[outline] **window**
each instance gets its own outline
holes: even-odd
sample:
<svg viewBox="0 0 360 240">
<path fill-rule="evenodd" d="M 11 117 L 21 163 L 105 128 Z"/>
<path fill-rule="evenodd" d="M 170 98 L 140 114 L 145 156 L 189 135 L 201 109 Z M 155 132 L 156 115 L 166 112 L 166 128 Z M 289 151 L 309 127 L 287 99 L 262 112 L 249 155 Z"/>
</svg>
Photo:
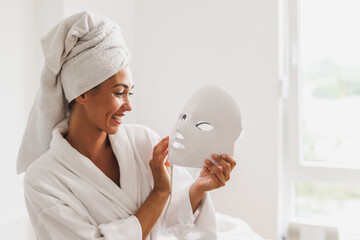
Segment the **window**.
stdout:
<svg viewBox="0 0 360 240">
<path fill-rule="evenodd" d="M 358 12 L 360 5 L 359 0 L 290 0 L 284 2 L 286 16 L 285 41 L 286 45 L 284 66 L 284 70 L 289 88 L 287 97 L 284 102 L 284 233 L 288 223 L 292 221 L 300 221 L 306 223 L 326 224 L 337 226 L 342 240 L 351 239 L 360 239 L 360 231 L 359 227 L 360 219 L 360 33 L 357 29 L 360 22 L 360 16 Z"/>
</svg>

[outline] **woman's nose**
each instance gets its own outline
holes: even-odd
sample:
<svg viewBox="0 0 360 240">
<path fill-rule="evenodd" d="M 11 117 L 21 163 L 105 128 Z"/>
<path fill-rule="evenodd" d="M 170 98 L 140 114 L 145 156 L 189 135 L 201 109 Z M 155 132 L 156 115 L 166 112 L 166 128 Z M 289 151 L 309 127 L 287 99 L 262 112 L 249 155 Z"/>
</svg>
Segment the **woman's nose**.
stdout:
<svg viewBox="0 0 360 240">
<path fill-rule="evenodd" d="M 126 111 L 131 111 L 132 110 L 132 106 L 129 98 L 127 98 L 124 104 L 125 106 Z"/>
</svg>

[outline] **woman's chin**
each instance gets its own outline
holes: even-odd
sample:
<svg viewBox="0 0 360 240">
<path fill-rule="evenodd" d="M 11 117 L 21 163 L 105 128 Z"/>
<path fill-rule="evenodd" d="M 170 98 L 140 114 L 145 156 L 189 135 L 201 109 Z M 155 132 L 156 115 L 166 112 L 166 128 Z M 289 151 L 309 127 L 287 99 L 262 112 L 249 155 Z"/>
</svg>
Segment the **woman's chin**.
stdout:
<svg viewBox="0 0 360 240">
<path fill-rule="evenodd" d="M 118 132 L 119 128 L 119 126 L 113 127 L 115 126 L 112 126 L 110 127 L 106 130 L 107 134 L 114 134 Z"/>
<path fill-rule="evenodd" d="M 119 128 L 122 123 L 121 120 L 113 119 L 112 118 L 109 122 L 108 126 L 105 132 L 107 132 L 109 134 L 116 134 L 114 133 L 118 132 Z"/>
</svg>

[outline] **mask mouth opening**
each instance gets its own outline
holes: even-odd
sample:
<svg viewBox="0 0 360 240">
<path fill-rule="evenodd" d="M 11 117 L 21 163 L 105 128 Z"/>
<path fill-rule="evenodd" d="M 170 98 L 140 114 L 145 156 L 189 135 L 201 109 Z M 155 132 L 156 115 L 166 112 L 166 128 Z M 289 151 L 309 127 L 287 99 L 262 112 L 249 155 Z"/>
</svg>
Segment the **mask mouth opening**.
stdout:
<svg viewBox="0 0 360 240">
<path fill-rule="evenodd" d="M 182 144 L 178 142 L 174 141 L 172 144 L 173 147 L 177 149 L 185 149 L 185 146 Z"/>
</svg>

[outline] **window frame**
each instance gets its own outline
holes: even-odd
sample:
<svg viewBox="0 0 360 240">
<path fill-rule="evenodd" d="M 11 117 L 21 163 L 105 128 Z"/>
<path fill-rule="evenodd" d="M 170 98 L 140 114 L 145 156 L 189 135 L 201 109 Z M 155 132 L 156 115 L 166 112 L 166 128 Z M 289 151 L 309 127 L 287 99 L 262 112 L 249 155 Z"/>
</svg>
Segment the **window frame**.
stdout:
<svg viewBox="0 0 360 240">
<path fill-rule="evenodd" d="M 283 99 L 282 103 L 283 107 L 282 132 L 282 177 L 281 186 L 283 190 L 281 200 L 281 208 L 282 212 L 281 221 L 282 235 L 286 236 L 288 224 L 294 221 L 306 224 L 317 224 L 312 221 L 298 218 L 295 215 L 295 183 L 299 181 L 319 183 L 355 185 L 360 186 L 360 168 L 357 166 L 353 166 L 328 163 L 320 163 L 303 161 L 301 151 L 301 109 L 300 105 L 301 81 L 300 40 L 299 36 L 300 32 L 300 0 L 280 0 L 279 18 L 280 30 L 279 42 L 280 56 L 280 65 L 281 95 Z"/>
</svg>

